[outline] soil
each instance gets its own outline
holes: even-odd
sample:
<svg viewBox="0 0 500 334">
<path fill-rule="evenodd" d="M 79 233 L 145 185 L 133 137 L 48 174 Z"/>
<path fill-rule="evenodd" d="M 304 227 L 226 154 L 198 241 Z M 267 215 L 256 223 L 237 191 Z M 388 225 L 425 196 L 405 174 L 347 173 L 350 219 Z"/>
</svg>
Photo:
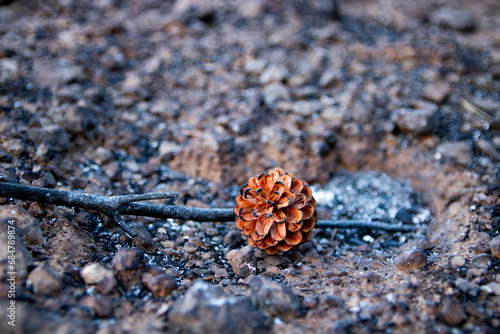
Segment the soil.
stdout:
<svg viewBox="0 0 500 334">
<path fill-rule="evenodd" d="M 233 224 L 127 216 L 123 217 L 143 238 L 133 240 L 102 213 L 6 198 L 0 198 L 0 275 L 0 302 L 3 313 L 0 328 L 3 333 L 207 333 L 211 332 L 272 333 L 494 333 L 500 331 L 500 184 L 500 3 L 496 1 L 377 1 L 149 0 L 44 1 L 16 0 L 0 2 L 0 181 L 103 195 L 114 195 L 176 190 L 180 198 L 155 203 L 212 208 L 231 208 L 240 187 L 252 176 L 278 165 L 312 185 L 320 219 L 351 219 L 416 225 L 416 232 L 388 232 L 384 230 L 315 228 L 311 240 L 295 251 L 271 256 L 250 247 Z M 16 282 L 10 281 L 8 233 L 10 221 L 16 222 Z M 11 302 L 15 304 L 15 327 L 8 323 Z"/>
</svg>

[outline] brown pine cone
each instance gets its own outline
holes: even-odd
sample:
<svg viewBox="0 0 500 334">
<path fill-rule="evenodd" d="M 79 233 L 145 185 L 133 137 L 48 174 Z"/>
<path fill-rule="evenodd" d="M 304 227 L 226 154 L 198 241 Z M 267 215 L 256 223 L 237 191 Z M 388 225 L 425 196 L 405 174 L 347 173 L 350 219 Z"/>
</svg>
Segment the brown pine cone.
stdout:
<svg viewBox="0 0 500 334">
<path fill-rule="evenodd" d="M 317 218 L 317 204 L 312 195 L 311 189 L 307 183 L 280 168 L 276 167 L 256 176 L 250 177 L 247 184 L 240 189 L 240 193 L 237 197 L 234 212 L 237 217 L 236 226 L 247 238 L 250 245 L 265 250 L 267 254 L 273 255 L 281 251 L 285 252 L 309 240 Z"/>
</svg>

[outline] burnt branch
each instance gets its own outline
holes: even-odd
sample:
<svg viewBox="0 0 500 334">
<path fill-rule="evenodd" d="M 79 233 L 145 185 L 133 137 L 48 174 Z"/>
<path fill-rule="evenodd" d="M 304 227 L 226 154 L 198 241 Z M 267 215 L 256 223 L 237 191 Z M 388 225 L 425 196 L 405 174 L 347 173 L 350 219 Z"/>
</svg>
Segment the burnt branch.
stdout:
<svg viewBox="0 0 500 334">
<path fill-rule="evenodd" d="M 107 215 L 112 219 L 128 234 L 134 238 L 138 234 L 122 219 L 121 215 L 145 216 L 165 219 L 168 218 L 197 221 L 210 221 L 227 222 L 236 220 L 232 208 L 202 208 L 146 203 L 135 203 L 139 201 L 175 198 L 179 196 L 179 192 L 166 192 L 113 196 L 93 195 L 75 191 L 65 191 L 0 182 L 0 197 L 11 198 L 49 204 L 88 209 L 98 211 Z M 414 231 L 418 227 L 409 225 L 401 225 L 379 222 L 371 222 L 356 220 L 321 220 L 316 223 L 317 227 L 330 228 L 366 228 L 393 231 Z"/>
</svg>

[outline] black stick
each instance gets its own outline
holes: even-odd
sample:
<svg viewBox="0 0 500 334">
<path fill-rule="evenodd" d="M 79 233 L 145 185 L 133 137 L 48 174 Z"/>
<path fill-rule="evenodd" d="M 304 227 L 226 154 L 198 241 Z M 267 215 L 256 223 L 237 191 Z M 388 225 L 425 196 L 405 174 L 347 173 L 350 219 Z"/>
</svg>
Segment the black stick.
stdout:
<svg viewBox="0 0 500 334">
<path fill-rule="evenodd" d="M 202 208 L 168 205 L 160 205 L 144 203 L 134 203 L 137 201 L 178 197 L 179 192 L 166 192 L 116 196 L 108 196 L 94 195 L 72 191 L 63 191 L 45 188 L 41 188 L 0 182 L 0 197 L 5 197 L 51 204 L 89 209 L 105 213 L 111 218 L 130 235 L 134 237 L 138 234 L 122 220 L 121 214 L 162 218 L 168 218 L 198 221 L 213 221 L 226 222 L 236 220 L 232 208 Z M 321 220 L 316 223 L 316 227 L 351 228 L 362 228 L 379 229 L 391 231 L 414 231 L 418 227 L 409 225 L 399 225 L 380 222 L 371 222 L 355 220 Z"/>
</svg>

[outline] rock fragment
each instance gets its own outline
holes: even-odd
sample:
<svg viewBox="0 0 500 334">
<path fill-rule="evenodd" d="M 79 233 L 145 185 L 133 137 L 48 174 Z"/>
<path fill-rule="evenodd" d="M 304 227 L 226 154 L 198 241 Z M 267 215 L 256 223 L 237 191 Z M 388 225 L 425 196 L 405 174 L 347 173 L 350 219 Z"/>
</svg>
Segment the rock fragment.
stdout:
<svg viewBox="0 0 500 334">
<path fill-rule="evenodd" d="M 81 271 L 80 275 L 84 281 L 88 285 L 95 285 L 96 290 L 104 294 L 108 294 L 112 292 L 115 288 L 117 283 L 113 272 L 109 269 L 98 263 L 92 263 L 85 266 Z"/>
<path fill-rule="evenodd" d="M 500 236 L 498 236 L 494 238 L 489 242 L 489 248 L 494 258 L 500 258 Z"/>
<path fill-rule="evenodd" d="M 64 152 L 69 148 L 70 144 L 70 139 L 68 134 L 65 129 L 58 125 L 48 125 L 38 128 L 30 128 L 27 133 L 29 139 L 37 144 L 45 143 L 48 148 L 56 152 Z"/>
<path fill-rule="evenodd" d="M 227 254 L 227 258 L 232 267 L 235 274 L 241 277 L 245 278 L 252 274 L 256 274 L 257 263 L 257 259 L 254 254 L 254 249 L 249 245 L 248 245 L 240 249 L 233 249 Z"/>
<path fill-rule="evenodd" d="M 158 268 L 153 269 L 149 268 L 151 269 L 142 276 L 142 283 L 152 292 L 155 297 L 164 297 L 169 295 L 176 289 L 177 285 L 175 278 L 165 274 Z"/>
<path fill-rule="evenodd" d="M 0 206 L 0 220 L 5 220 L 7 221 L 13 219 L 16 228 L 22 229 L 23 237 L 23 241 L 25 245 L 39 245 L 43 244 L 43 235 L 39 225 L 39 221 L 34 217 L 27 211 L 15 205 L 6 205 L 4 206 Z"/>
<path fill-rule="evenodd" d="M 300 300 L 289 287 L 278 282 L 268 279 L 260 277 L 252 277 L 249 282 L 251 290 L 250 298 L 253 304 L 256 305 L 259 309 L 273 317 L 292 318 L 299 316 L 300 312 Z"/>
<path fill-rule="evenodd" d="M 452 88 L 448 83 L 444 82 L 437 82 L 429 84 L 425 87 L 423 93 L 423 97 L 432 102 L 439 104 L 443 102 L 448 96 L 451 92 Z"/>
<path fill-rule="evenodd" d="M 413 250 L 408 250 L 398 255 L 394 259 L 394 264 L 398 270 L 405 271 L 419 269 L 421 269 L 425 267 L 427 263 L 427 257 L 424 250 L 420 249 L 411 249 Z"/>
<path fill-rule="evenodd" d="M 172 325 L 188 332 L 201 334 L 218 333 L 267 333 L 269 330 L 269 319 L 257 309 L 252 304 L 247 298 L 228 296 L 220 287 L 214 286 L 202 281 L 198 281 L 189 288 L 184 297 L 175 302 L 169 314 L 169 321 Z"/>
<path fill-rule="evenodd" d="M 468 165 L 472 164 L 473 160 L 473 156 L 472 147 L 471 143 L 467 141 L 456 141 L 454 142 L 445 142 L 440 144 L 436 149 L 437 153 L 445 160 L 455 164 L 464 165 Z"/>
<path fill-rule="evenodd" d="M 276 82 L 272 82 L 264 87 L 263 90 L 263 97 L 266 104 L 271 105 L 275 104 L 277 101 L 281 100 L 285 100 L 290 98 L 290 94 L 288 90 L 283 84 Z"/>
<path fill-rule="evenodd" d="M 104 296 L 99 294 L 97 295 L 93 295 L 82 298 L 79 302 L 82 305 L 92 310 L 95 314 L 97 316 L 101 318 L 105 318 L 109 317 L 112 313 L 114 308 L 113 303 L 110 297 Z"/>
<path fill-rule="evenodd" d="M 458 9 L 454 9 L 446 7 L 442 7 L 433 13 L 431 17 L 431 22 L 437 25 L 456 30 L 460 31 L 465 30 L 470 30 L 476 27 L 478 22 L 474 15 L 470 11 L 466 10 Z"/>
<path fill-rule="evenodd" d="M 340 85 L 342 82 L 343 78 L 341 69 L 337 68 L 330 68 L 332 69 L 327 69 L 321 76 L 319 80 L 319 85 L 324 88 L 331 88 Z"/>
<path fill-rule="evenodd" d="M 33 78 L 36 83 L 41 86 L 45 87 L 56 86 L 60 84 L 66 84 L 75 81 L 81 81 L 84 77 L 84 71 L 83 67 L 69 63 L 70 62 L 58 60 L 51 63 L 45 64 L 35 64 L 33 72 Z"/>
<path fill-rule="evenodd" d="M 37 266 L 28 276 L 27 281 L 27 285 L 30 286 L 35 294 L 44 295 L 49 295 L 54 296 L 58 294 L 62 291 L 62 285 L 59 280 L 51 270 L 44 266 Z"/>
<path fill-rule="evenodd" d="M 463 307 L 456 299 L 452 299 L 444 301 L 439 313 L 443 319 L 448 325 L 453 326 L 458 326 L 462 324 L 467 318 Z"/>
<path fill-rule="evenodd" d="M 134 286 L 141 286 L 141 278 L 144 271 L 145 266 L 144 261 L 144 255 L 143 251 L 137 248 L 123 248 L 118 251 L 113 260 L 112 268 L 115 270 L 117 277 L 121 283 L 125 285 L 125 287 L 130 288 Z"/>
<path fill-rule="evenodd" d="M 434 114 L 434 111 L 426 109 L 420 109 L 400 108 L 395 110 L 394 110 L 392 118 L 397 126 L 402 132 L 409 133 L 417 135 L 421 135 L 429 133 L 432 129 L 432 118 Z"/>
</svg>

